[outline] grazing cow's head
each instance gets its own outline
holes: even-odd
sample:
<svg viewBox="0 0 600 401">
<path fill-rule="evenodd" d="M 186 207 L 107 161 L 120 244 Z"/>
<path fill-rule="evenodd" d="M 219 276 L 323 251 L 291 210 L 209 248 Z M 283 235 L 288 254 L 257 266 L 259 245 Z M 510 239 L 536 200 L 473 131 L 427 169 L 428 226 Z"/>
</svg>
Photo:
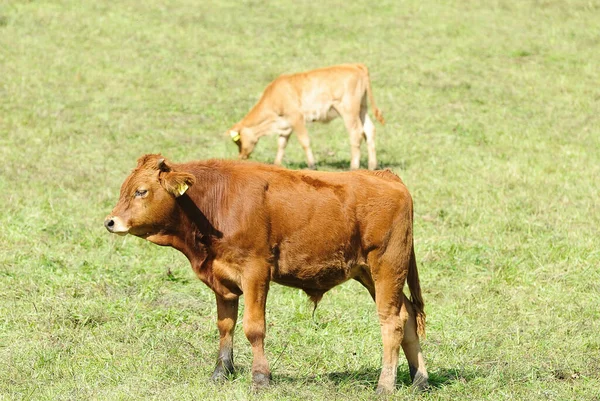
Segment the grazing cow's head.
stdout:
<svg viewBox="0 0 600 401">
<path fill-rule="evenodd" d="M 236 125 L 235 127 L 228 131 L 228 135 L 231 139 L 238 147 L 239 154 L 239 158 L 244 160 L 248 158 L 252 152 L 257 142 L 257 139 L 250 129 Z"/>
<path fill-rule="evenodd" d="M 176 171 L 162 156 L 153 154 L 140 157 L 137 166 L 122 184 L 119 201 L 111 213 L 105 220 L 105 226 L 110 232 L 122 235 L 129 234 L 146 238 L 167 228 L 172 219 L 176 206 L 176 197 L 183 195 L 190 186 L 194 184 L 196 178 L 188 173 Z"/>
</svg>

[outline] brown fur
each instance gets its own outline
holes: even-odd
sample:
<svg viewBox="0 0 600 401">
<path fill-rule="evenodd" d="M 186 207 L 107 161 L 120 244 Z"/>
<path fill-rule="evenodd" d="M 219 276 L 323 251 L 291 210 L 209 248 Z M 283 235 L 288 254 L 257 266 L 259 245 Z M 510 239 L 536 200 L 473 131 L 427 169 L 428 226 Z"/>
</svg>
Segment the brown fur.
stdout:
<svg viewBox="0 0 600 401">
<path fill-rule="evenodd" d="M 221 338 L 218 363 L 212 378 L 220 378 L 233 368 L 233 337 L 239 295 L 245 295 L 244 331 L 252 346 L 254 358 L 252 370 L 255 385 L 267 385 L 270 374 L 263 347 L 265 332 L 265 304 L 270 281 L 303 289 L 316 304 L 328 290 L 350 279 L 355 279 L 368 289 L 375 301 L 380 319 L 384 346 L 383 367 L 378 389 L 387 393 L 394 388 L 400 345 L 404 350 L 412 373 L 416 373 L 415 383 L 421 387 L 427 384 L 427 374 L 419 344 L 419 336 L 425 332 L 425 317 L 413 245 L 412 228 L 413 209 L 411 196 L 401 180 L 390 171 L 359 171 L 343 173 L 294 171 L 257 163 L 212 160 L 177 164 L 167 162 L 159 155 L 146 155 L 141 158 L 137 167 L 123 183 L 119 202 L 104 224 L 112 232 L 139 236 L 157 244 L 174 247 L 186 255 L 198 277 L 214 291 L 217 298 L 218 326 Z M 183 180 L 190 186 L 183 195 L 173 189 Z M 410 301 L 402 292 L 406 281 L 411 294 Z"/>
<path fill-rule="evenodd" d="M 270 134 L 279 134 L 278 149 L 275 164 L 281 164 L 287 142 L 291 133 L 295 132 L 305 151 L 309 167 L 314 168 L 315 164 L 305 123 L 317 121 L 326 123 L 337 117 L 341 117 L 350 136 L 351 148 L 351 169 L 359 169 L 361 141 L 366 138 L 368 150 L 368 166 L 372 171 L 377 165 L 375 143 L 375 128 L 367 113 L 367 98 L 378 121 L 384 125 L 383 113 L 376 106 L 367 67 L 362 64 L 343 64 L 299 73 L 279 76 L 266 87 L 260 99 L 244 118 L 230 129 L 228 134 L 238 146 L 240 159 L 249 157 L 260 137 Z"/>
</svg>

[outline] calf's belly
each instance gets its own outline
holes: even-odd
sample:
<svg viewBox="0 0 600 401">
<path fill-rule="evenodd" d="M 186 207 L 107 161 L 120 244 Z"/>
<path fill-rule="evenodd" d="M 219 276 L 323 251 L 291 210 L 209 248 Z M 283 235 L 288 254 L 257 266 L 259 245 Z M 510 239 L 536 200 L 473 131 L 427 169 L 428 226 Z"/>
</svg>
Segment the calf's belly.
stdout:
<svg viewBox="0 0 600 401">
<path fill-rule="evenodd" d="M 298 260 L 281 260 L 272 268 L 272 280 L 283 285 L 304 289 L 317 289 L 326 291 L 354 277 L 359 267 L 355 260 L 338 259 L 318 260 L 312 260 L 309 258 L 301 258 Z"/>
</svg>

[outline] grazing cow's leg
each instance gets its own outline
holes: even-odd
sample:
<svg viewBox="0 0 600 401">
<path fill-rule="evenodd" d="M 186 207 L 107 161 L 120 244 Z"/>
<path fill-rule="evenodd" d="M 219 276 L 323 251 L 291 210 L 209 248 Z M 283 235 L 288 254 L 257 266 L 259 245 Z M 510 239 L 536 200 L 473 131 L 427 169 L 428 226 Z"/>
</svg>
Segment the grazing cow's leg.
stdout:
<svg viewBox="0 0 600 401">
<path fill-rule="evenodd" d="M 339 114 L 343 116 L 344 123 L 346 127 L 349 134 L 351 149 L 351 157 L 350 168 L 353 170 L 360 168 L 360 148 L 363 137 L 363 126 L 361 121 L 357 113 L 353 111 L 349 112 L 345 111 Z"/>
<path fill-rule="evenodd" d="M 368 152 L 368 170 L 375 170 L 377 167 L 377 163 L 375 141 L 375 127 L 373 123 L 365 111 L 363 126 L 364 134 L 366 141 Z"/>
<path fill-rule="evenodd" d="M 299 141 L 305 152 L 309 169 L 315 169 L 315 163 L 314 158 L 310 144 L 310 139 L 302 116 L 296 120 L 293 126 L 293 129 L 297 136 Z"/>
<path fill-rule="evenodd" d="M 280 135 L 278 138 L 278 147 L 277 154 L 275 158 L 274 163 L 276 165 L 281 165 L 285 150 L 286 147 L 289 139 L 289 134 L 287 135 Z"/>
<path fill-rule="evenodd" d="M 252 373 L 253 384 L 258 387 L 268 386 L 270 381 L 270 372 L 267 360 L 264 353 L 264 340 L 266 332 L 265 313 L 266 299 L 269 287 L 267 280 L 248 280 L 243 285 L 245 304 L 243 323 L 244 332 L 251 345 L 253 354 Z"/>
<path fill-rule="evenodd" d="M 211 379 L 215 381 L 221 380 L 234 373 L 233 356 L 233 336 L 238 313 L 238 299 L 230 300 L 226 300 L 216 294 L 218 320 L 217 324 L 220 335 L 219 354 L 216 366 L 212 375 Z"/>
<path fill-rule="evenodd" d="M 401 313 L 407 314 L 408 318 L 404 330 L 404 336 L 401 344 L 409 365 L 410 375 L 414 386 L 420 389 L 425 389 L 428 385 L 428 376 L 423 355 L 421 349 L 417 332 L 416 318 L 412 304 L 408 298 L 404 294 L 404 299 Z"/>
</svg>

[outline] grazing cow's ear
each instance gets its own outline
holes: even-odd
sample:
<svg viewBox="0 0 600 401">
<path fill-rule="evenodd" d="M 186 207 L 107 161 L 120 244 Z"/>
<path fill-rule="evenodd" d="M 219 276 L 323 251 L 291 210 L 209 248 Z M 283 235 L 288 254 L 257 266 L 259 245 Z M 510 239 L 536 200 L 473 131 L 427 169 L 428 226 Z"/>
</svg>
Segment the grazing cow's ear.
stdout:
<svg viewBox="0 0 600 401">
<path fill-rule="evenodd" d="M 163 172 L 160 176 L 160 181 L 165 190 L 170 193 L 176 197 L 183 195 L 187 190 L 187 189 L 195 183 L 195 177 L 191 174 L 180 172 L 172 171 Z"/>
<path fill-rule="evenodd" d="M 228 132 L 231 139 L 235 142 L 238 142 L 240 139 L 240 133 L 236 131 L 232 130 Z"/>
</svg>

